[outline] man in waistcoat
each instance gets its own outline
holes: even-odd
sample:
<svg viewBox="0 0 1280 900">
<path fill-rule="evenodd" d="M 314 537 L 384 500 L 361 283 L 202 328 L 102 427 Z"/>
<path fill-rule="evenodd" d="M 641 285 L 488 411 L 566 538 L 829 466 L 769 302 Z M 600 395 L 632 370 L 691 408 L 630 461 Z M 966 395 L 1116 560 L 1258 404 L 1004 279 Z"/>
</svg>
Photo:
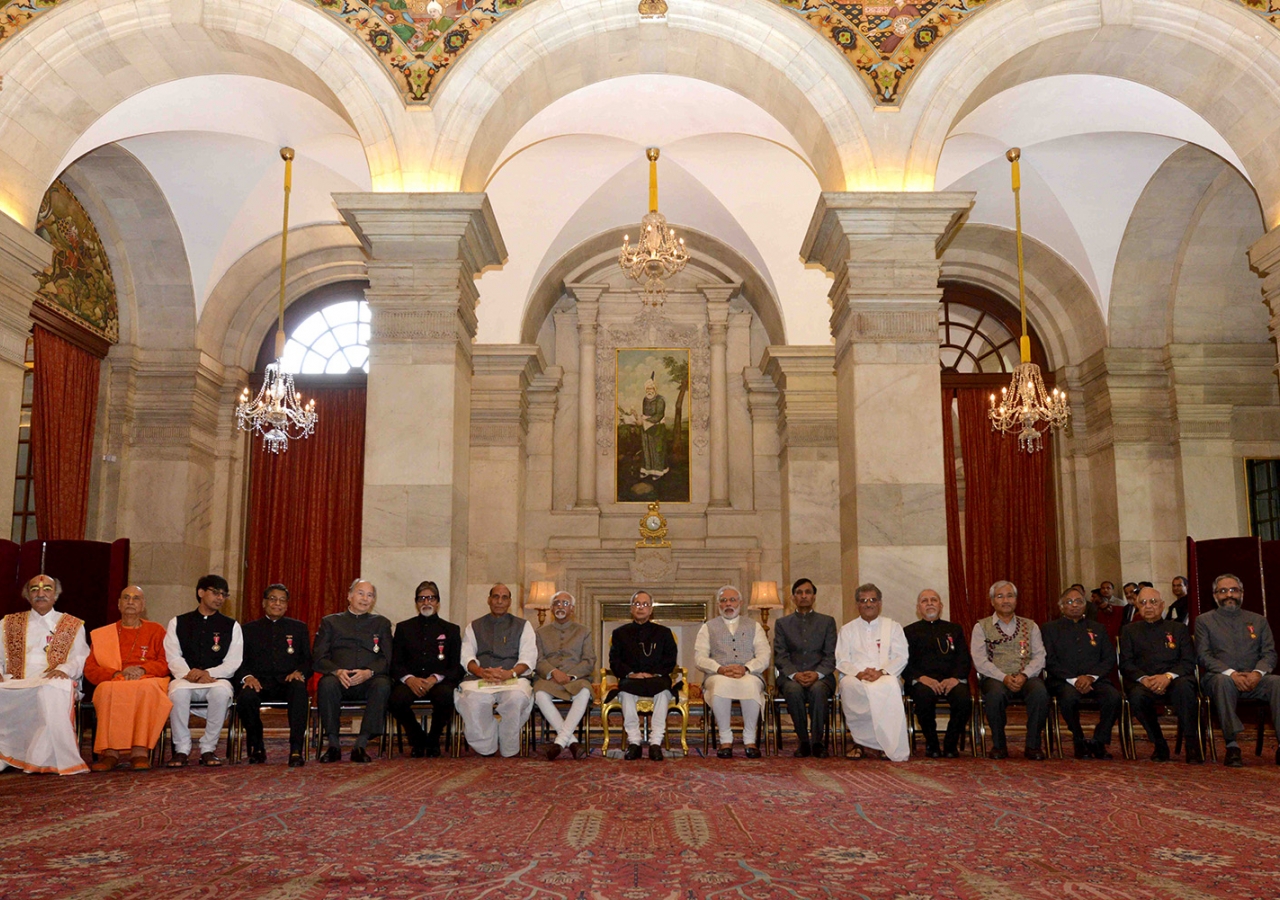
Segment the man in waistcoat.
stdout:
<svg viewBox="0 0 1280 900">
<path fill-rule="evenodd" d="M 1045 663 L 1045 653 L 1040 629 L 1032 620 L 1015 615 L 1018 589 L 1010 581 L 997 581 L 988 591 L 994 614 L 975 623 L 970 639 L 970 653 L 979 676 L 993 747 L 990 757 L 994 759 L 1008 759 L 1005 731 L 1007 703 L 1011 698 L 1025 699 L 1027 714 L 1025 757 L 1031 760 L 1043 760 L 1047 757 L 1041 746 L 1041 734 L 1048 714 L 1049 695 L 1041 677 Z"/>
<path fill-rule="evenodd" d="M 1062 616 L 1043 625 L 1042 638 L 1046 651 L 1045 684 L 1050 694 L 1057 697 L 1061 712 L 1073 737 L 1075 759 L 1112 759 L 1108 747 L 1121 705 L 1121 692 L 1107 679 L 1115 665 L 1115 648 L 1104 626 L 1085 618 L 1085 597 L 1072 587 L 1060 596 L 1059 605 Z M 1095 699 L 1099 705 L 1099 719 L 1091 739 L 1086 740 L 1080 720 L 1080 704 L 1086 698 Z"/>
<path fill-rule="evenodd" d="M 648 752 L 650 760 L 661 761 L 665 759 L 662 744 L 665 734 L 668 707 L 673 699 L 672 673 L 677 664 L 678 652 L 674 635 L 670 629 L 652 621 L 653 599 L 647 591 L 639 590 L 632 595 L 629 606 L 633 621 L 615 629 L 611 637 L 609 668 L 618 679 L 618 695 L 623 711 L 623 723 L 628 743 L 623 755 L 626 760 L 635 760 L 641 757 L 642 737 L 637 702 L 642 698 L 652 698 L 653 704 Z"/>
<path fill-rule="evenodd" d="M 576 740 L 576 730 L 589 708 L 591 697 L 591 678 L 597 659 L 590 632 L 585 626 L 572 620 L 577 601 L 570 592 L 560 590 L 551 599 L 552 621 L 536 631 L 538 658 L 536 666 L 537 679 L 533 685 L 535 701 L 549 725 L 556 730 L 556 738 L 544 751 L 549 762 L 567 748 L 574 759 L 582 758 L 590 751 Z M 554 703 L 555 699 L 572 703 L 563 716 Z"/>
<path fill-rule="evenodd" d="M 512 600 L 509 588 L 501 583 L 492 586 L 488 596 L 489 613 L 467 625 L 463 638 L 461 656 L 467 674 L 461 684 L 457 702 L 464 725 L 466 740 L 473 750 L 484 757 L 500 751 L 503 757 L 517 756 L 520 749 L 520 734 L 533 708 L 532 687 L 528 676 L 533 672 L 538 656 L 536 636 L 532 623 L 509 612 Z"/>
<path fill-rule="evenodd" d="M 328 746 L 320 759 L 320 763 L 335 763 L 341 760 L 340 738 L 341 706 L 343 701 L 365 701 L 365 708 L 360 729 L 349 757 L 354 763 L 368 763 L 372 761 L 367 752 L 368 740 L 384 734 L 386 708 L 391 689 L 389 674 L 392 649 L 391 623 L 387 618 L 372 612 L 377 600 L 376 585 L 358 577 L 349 588 L 347 611 L 324 616 L 313 649 L 313 670 L 322 674 L 317 686 L 317 707 Z"/>
<path fill-rule="evenodd" d="M 837 638 L 836 653 L 837 668 L 842 674 L 840 693 L 844 716 L 855 745 L 850 757 L 861 757 L 861 747 L 875 749 L 894 762 L 904 761 L 911 755 L 899 677 L 907 664 L 908 648 L 902 625 L 882 614 L 882 593 L 876 585 L 868 583 L 858 587 L 855 596 L 860 616 L 842 627 Z"/>
<path fill-rule="evenodd" d="M 902 673 L 924 738 L 926 758 L 958 758 L 960 738 L 969 722 L 972 709 L 969 684 L 970 656 L 961 626 L 941 618 L 943 603 L 937 591 L 925 588 L 917 597 L 917 620 L 903 628 L 908 645 L 908 664 Z M 939 747 L 936 719 L 937 702 L 946 698 L 949 709 L 948 723 L 942 747 Z"/>
<path fill-rule="evenodd" d="M 206 702 L 205 728 L 200 740 L 200 765 L 215 767 L 223 764 L 215 751 L 234 693 L 231 680 L 241 664 L 243 656 L 243 636 L 239 623 L 219 612 L 229 595 L 229 585 L 223 576 L 209 574 L 199 580 L 196 589 L 198 604 L 196 609 L 175 617 L 168 623 L 164 645 L 165 655 L 173 678 L 168 688 L 171 703 L 170 722 L 174 751 L 169 767 L 183 767 L 187 765 L 192 743 L 189 725 L 192 702 Z"/>
<path fill-rule="evenodd" d="M 301 767 L 305 761 L 304 746 L 310 707 L 307 684 L 311 674 L 311 644 L 307 624 L 286 616 L 290 599 L 287 587 L 279 583 L 269 585 L 263 592 L 263 617 L 243 626 L 244 658 L 236 679 L 241 688 L 236 708 L 244 728 L 248 763 L 254 764 L 266 763 L 266 756 L 260 710 L 262 702 L 287 702 L 290 736 L 289 767 Z"/>
<path fill-rule="evenodd" d="M 394 636 L 391 673 L 393 683 L 390 696 L 389 709 L 409 738 L 412 757 L 440 757 L 440 740 L 454 713 L 454 692 L 463 677 L 461 662 L 461 632 L 458 626 L 439 617 L 440 597 L 437 585 L 431 581 L 422 581 L 415 590 L 415 604 L 419 615 L 396 624 Z M 424 731 L 413 709 L 413 702 L 431 703 L 430 731 Z"/>
<path fill-rule="evenodd" d="M 1124 678 L 1132 714 L 1142 725 L 1155 748 L 1151 758 L 1155 762 L 1169 762 L 1170 751 L 1158 719 L 1157 706 L 1162 703 L 1174 709 L 1182 732 L 1188 765 L 1204 762 L 1197 727 L 1199 698 L 1195 680 L 1195 651 L 1189 630 L 1184 624 L 1174 619 L 1162 620 L 1164 600 L 1155 588 L 1144 588 L 1139 592 L 1138 605 L 1141 619 L 1123 628 L 1120 637 L 1120 671 Z"/>
<path fill-rule="evenodd" d="M 1243 609 L 1243 583 L 1232 574 L 1223 574 L 1214 579 L 1213 596 L 1219 608 L 1198 616 L 1195 625 L 1195 640 L 1201 671 L 1201 688 L 1211 699 L 1213 709 L 1217 712 L 1226 743 L 1225 766 L 1242 768 L 1243 760 L 1237 737 L 1243 726 L 1236 709 L 1239 698 L 1265 701 L 1269 706 L 1273 722 L 1280 722 L 1280 676 L 1276 676 L 1277 653 L 1271 628 L 1263 616 Z M 1280 748 L 1274 760 L 1280 766 Z"/>
<path fill-rule="evenodd" d="M 695 664 L 704 674 L 703 688 L 704 700 L 712 709 L 718 732 L 717 758 L 732 758 L 731 708 L 733 700 L 739 700 L 743 719 L 743 739 L 746 757 L 754 759 L 762 757 L 757 742 L 758 727 L 765 698 L 762 674 L 770 662 L 769 643 L 763 628 L 749 618 L 741 616 L 742 602 L 740 591 L 733 585 L 725 585 L 717 591 L 716 600 L 720 615 L 702 625 L 695 640 Z"/>
<path fill-rule="evenodd" d="M 794 612 L 779 619 L 774 626 L 773 653 L 778 685 L 786 701 L 788 713 L 795 729 L 799 746 L 792 754 L 796 757 L 827 758 L 827 731 L 830 701 L 835 692 L 835 648 L 837 637 L 837 624 L 834 617 L 815 612 L 816 586 L 808 578 L 800 578 L 793 584 L 792 597 Z"/>
<path fill-rule="evenodd" d="M 59 581 L 47 575 L 38 575 L 29 580 L 21 591 L 31 610 L 5 615 L 0 633 L 0 771 L 11 765 L 29 773 L 79 774 L 90 770 L 80 755 L 72 714 L 79 697 L 78 682 L 90 652 L 82 619 L 53 609 L 63 590 Z"/>
</svg>

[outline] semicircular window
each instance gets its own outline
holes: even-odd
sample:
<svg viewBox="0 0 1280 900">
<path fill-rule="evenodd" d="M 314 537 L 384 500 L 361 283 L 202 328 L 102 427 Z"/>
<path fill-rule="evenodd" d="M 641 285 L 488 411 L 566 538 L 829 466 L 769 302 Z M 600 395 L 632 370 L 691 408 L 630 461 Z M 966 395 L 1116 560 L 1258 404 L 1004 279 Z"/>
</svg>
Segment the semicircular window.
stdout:
<svg viewBox="0 0 1280 900">
<path fill-rule="evenodd" d="M 283 358 L 283 365 L 286 372 L 293 374 L 344 374 L 354 371 L 368 372 L 370 325 L 371 318 L 368 303 L 362 300 L 347 300 L 326 306 L 307 317 L 295 327 L 286 342 Z"/>
<path fill-rule="evenodd" d="M 988 311 L 958 302 L 951 302 L 945 296 L 940 308 L 939 329 L 939 343 L 940 363 L 943 371 L 960 374 L 995 374 L 1010 373 L 1019 365 L 1020 357 L 1018 339 L 1000 318 Z"/>
</svg>

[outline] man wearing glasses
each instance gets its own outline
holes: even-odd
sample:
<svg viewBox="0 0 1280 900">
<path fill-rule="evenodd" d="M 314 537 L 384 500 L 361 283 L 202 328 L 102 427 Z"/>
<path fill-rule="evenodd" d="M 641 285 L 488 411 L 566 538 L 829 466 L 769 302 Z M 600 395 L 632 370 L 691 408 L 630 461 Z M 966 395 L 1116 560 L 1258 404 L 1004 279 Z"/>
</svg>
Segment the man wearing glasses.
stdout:
<svg viewBox="0 0 1280 900">
<path fill-rule="evenodd" d="M 663 761 L 662 741 L 665 735 L 667 711 L 673 698 L 671 675 L 677 663 L 678 652 L 674 635 L 669 628 L 652 622 L 653 600 L 648 592 L 642 590 L 634 593 L 630 601 L 630 612 L 634 620 L 615 629 L 611 639 L 609 668 L 618 679 L 618 689 L 623 711 L 624 730 L 628 741 L 623 757 L 628 760 L 640 759 L 642 739 L 637 703 L 640 698 L 652 698 L 654 703 L 649 741 L 649 759 Z"/>
<path fill-rule="evenodd" d="M 1025 700 L 1027 717 L 1025 759 L 1041 761 L 1047 758 L 1041 743 L 1041 733 L 1048 714 L 1049 696 L 1041 676 L 1045 665 L 1045 651 L 1040 629 L 1032 620 L 1015 615 L 1018 593 L 1015 585 L 1008 581 L 997 581 L 988 591 L 994 614 L 975 623 L 970 640 L 970 650 L 975 670 L 979 673 L 984 706 L 992 734 L 991 759 L 1008 759 L 1005 729 L 1007 704 L 1010 699 L 1021 698 Z"/>
<path fill-rule="evenodd" d="M 1106 679 L 1115 667 L 1115 651 L 1109 634 L 1100 624 L 1085 618 L 1085 597 L 1073 587 L 1064 592 L 1059 599 L 1060 617 L 1046 623 L 1041 630 L 1046 653 L 1045 681 L 1047 689 L 1056 697 L 1073 738 L 1075 759 L 1112 759 L 1108 747 L 1121 705 L 1121 693 Z M 1092 739 L 1086 741 L 1081 723 L 1079 705 L 1087 697 L 1099 703 L 1099 718 Z"/>
<path fill-rule="evenodd" d="M 850 756 L 858 759 L 861 746 L 878 750 L 894 762 L 906 761 L 910 753 L 907 724 L 898 677 L 907 665 L 908 646 L 902 625 L 882 614 L 882 593 L 876 585 L 869 583 L 858 587 L 856 594 L 859 616 L 841 628 L 836 643 L 836 664 L 843 677 L 838 687 L 844 714 L 851 735 L 856 744 Z"/>
<path fill-rule="evenodd" d="M 1201 685 L 1219 716 L 1226 742 L 1225 766 L 1238 768 L 1244 766 L 1237 738 L 1243 726 L 1235 708 L 1240 697 L 1269 703 L 1273 723 L 1280 721 L 1280 678 L 1273 674 L 1277 664 L 1277 653 L 1269 624 L 1262 615 L 1242 609 L 1243 587 L 1240 578 L 1230 574 L 1223 574 L 1214 579 L 1213 596 L 1219 608 L 1198 616 L 1195 625 L 1195 640 L 1201 671 Z M 1280 748 L 1275 761 L 1280 766 Z"/>
<path fill-rule="evenodd" d="M 597 657 L 589 630 L 583 625 L 572 620 L 577 600 L 567 591 L 561 591 L 552 596 L 551 607 L 553 620 L 536 631 L 538 654 L 534 692 L 535 702 L 550 726 L 556 730 L 556 739 L 544 749 L 548 761 L 554 760 L 566 748 L 575 760 L 589 754 L 589 747 L 584 747 L 576 740 L 576 730 L 589 708 L 591 697 L 591 679 L 595 669 Z M 571 702 L 569 709 L 562 716 L 554 700 Z"/>
<path fill-rule="evenodd" d="M 1138 596 L 1138 607 L 1141 619 L 1123 628 L 1120 638 L 1120 670 L 1126 682 L 1127 693 L 1133 716 L 1140 722 L 1154 746 L 1152 761 L 1167 762 L 1170 758 L 1170 750 L 1158 719 L 1157 706 L 1162 703 L 1175 709 L 1186 748 L 1186 763 L 1199 764 L 1203 762 L 1197 727 L 1198 695 L 1194 681 L 1195 653 L 1188 627 L 1176 620 L 1162 620 L 1164 601 L 1159 591 L 1151 587 L 1141 589 Z"/>
<path fill-rule="evenodd" d="M 223 765 L 215 750 L 233 695 L 232 678 L 240 667 L 243 656 L 243 639 L 240 624 L 219 611 L 229 596 L 229 585 L 223 576 L 210 574 L 201 578 L 196 587 L 198 603 L 196 609 L 171 619 L 166 630 L 164 650 L 173 679 L 168 689 L 173 708 L 169 717 L 175 755 L 168 765 L 175 768 L 187 766 L 192 743 L 189 725 L 192 702 L 206 702 L 205 728 L 200 740 L 200 765 L 212 767 Z"/>
<path fill-rule="evenodd" d="M 418 615 L 395 626 L 391 669 L 392 685 L 388 707 L 408 737 L 413 757 L 439 758 L 441 736 L 454 714 L 453 693 L 464 675 L 460 660 L 462 641 L 460 627 L 439 617 L 440 598 L 437 586 L 433 581 L 423 581 L 414 592 Z M 412 707 L 414 702 L 431 703 L 431 722 L 429 733 L 422 728 Z"/>
</svg>

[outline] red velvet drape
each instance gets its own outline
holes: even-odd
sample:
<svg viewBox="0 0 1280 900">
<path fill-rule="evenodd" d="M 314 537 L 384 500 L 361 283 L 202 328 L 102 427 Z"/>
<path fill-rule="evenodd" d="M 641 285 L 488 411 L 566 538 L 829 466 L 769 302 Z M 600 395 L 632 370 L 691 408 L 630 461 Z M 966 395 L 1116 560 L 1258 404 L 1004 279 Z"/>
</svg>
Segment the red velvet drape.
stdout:
<svg viewBox="0 0 1280 900">
<path fill-rule="evenodd" d="M 323 616 L 346 609 L 347 586 L 360 572 L 366 389 L 361 386 L 318 388 L 304 392 L 315 399 L 319 420 L 314 434 L 304 440 L 291 441 L 286 452 L 276 456 L 266 451 L 258 438 L 253 438 L 250 463 L 249 532 L 243 620 L 249 621 L 262 615 L 261 593 L 268 584 L 280 582 L 289 588 L 291 599 L 289 615 L 307 622 L 314 635 Z"/>
<path fill-rule="evenodd" d="M 944 390 L 942 400 L 943 437 L 948 565 L 949 610 L 946 617 L 961 624 L 967 635 L 973 623 L 984 614 L 982 608 L 975 609 L 969 597 L 965 578 L 966 568 L 959 507 L 958 484 L 955 456 L 955 429 L 953 421 L 953 410 L 954 390 Z"/>
<path fill-rule="evenodd" d="M 977 619 L 990 612 L 988 590 L 995 581 L 1008 579 L 1019 588 L 1018 613 L 1043 623 L 1056 611 L 1056 573 L 1051 482 L 1051 451 L 1049 447 L 1032 454 L 1019 450 L 1016 437 L 993 432 L 988 417 L 989 388 L 955 389 L 958 410 L 961 450 L 965 481 L 964 535 L 961 603 L 956 601 L 959 518 L 956 493 L 954 460 L 948 449 L 946 453 L 948 546 L 952 575 L 952 617 L 968 630 Z M 951 431 L 950 402 L 944 397 L 944 442 Z"/>
<path fill-rule="evenodd" d="M 36 324 L 33 330 L 34 358 L 31 445 L 37 528 L 39 537 L 46 540 L 84 540 L 86 528 L 94 430 L 98 401 L 100 360 L 87 351 Z"/>
</svg>

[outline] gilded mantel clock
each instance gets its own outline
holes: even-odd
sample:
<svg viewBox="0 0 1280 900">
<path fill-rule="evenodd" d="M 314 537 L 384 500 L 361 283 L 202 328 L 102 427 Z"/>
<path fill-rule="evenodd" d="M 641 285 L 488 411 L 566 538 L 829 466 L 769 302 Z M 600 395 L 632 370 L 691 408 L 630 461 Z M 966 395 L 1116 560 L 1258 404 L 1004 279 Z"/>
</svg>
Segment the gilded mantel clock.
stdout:
<svg viewBox="0 0 1280 900">
<path fill-rule="evenodd" d="M 648 504 L 648 509 L 645 515 L 641 518 L 639 528 L 641 540 L 636 543 L 637 548 L 670 548 L 671 544 L 666 538 L 668 530 L 667 520 L 660 511 L 660 504 L 657 500 Z"/>
</svg>

